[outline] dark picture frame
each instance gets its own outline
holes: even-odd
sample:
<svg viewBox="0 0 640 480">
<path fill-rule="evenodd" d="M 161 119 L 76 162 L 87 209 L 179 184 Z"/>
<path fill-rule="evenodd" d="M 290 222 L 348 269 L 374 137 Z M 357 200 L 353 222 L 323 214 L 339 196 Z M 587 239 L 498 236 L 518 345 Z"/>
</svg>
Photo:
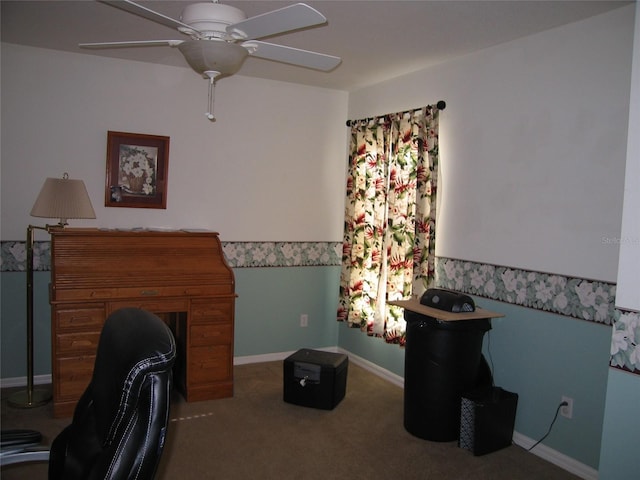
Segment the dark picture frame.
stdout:
<svg viewBox="0 0 640 480">
<path fill-rule="evenodd" d="M 105 207 L 145 208 L 166 209 L 167 197 L 167 184 L 170 137 L 164 136 L 112 131 L 108 131 L 105 197 Z"/>
</svg>

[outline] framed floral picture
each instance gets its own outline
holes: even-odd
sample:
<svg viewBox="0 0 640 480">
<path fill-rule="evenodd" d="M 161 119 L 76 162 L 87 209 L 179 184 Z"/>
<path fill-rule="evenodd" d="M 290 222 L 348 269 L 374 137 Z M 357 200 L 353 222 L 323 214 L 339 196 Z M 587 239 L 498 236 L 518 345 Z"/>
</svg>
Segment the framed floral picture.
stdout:
<svg viewBox="0 0 640 480">
<path fill-rule="evenodd" d="M 105 206 L 112 207 L 147 208 L 166 209 L 167 195 L 167 181 L 170 137 L 164 136 L 108 131 L 105 200 Z"/>
</svg>

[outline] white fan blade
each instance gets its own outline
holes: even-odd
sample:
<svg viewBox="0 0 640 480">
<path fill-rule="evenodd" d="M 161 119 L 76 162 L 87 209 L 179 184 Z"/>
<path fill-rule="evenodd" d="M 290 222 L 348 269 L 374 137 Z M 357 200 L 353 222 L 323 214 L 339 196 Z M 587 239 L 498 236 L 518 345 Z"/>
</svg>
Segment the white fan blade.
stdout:
<svg viewBox="0 0 640 480">
<path fill-rule="evenodd" d="M 199 33 L 192 27 L 182 22 L 150 9 L 131 0 L 119 0 L 115 1 L 111 0 L 98 0 L 98 1 L 143 17 L 156 22 L 172 28 L 184 28 Z"/>
<path fill-rule="evenodd" d="M 226 30 L 233 38 L 247 40 L 261 38 L 294 30 L 327 23 L 327 19 L 319 12 L 306 4 L 300 3 L 295 4 L 252 17 L 227 27 Z"/>
<path fill-rule="evenodd" d="M 281 62 L 323 71 L 329 71 L 339 65 L 341 61 L 340 57 L 333 56 L 305 50 L 254 40 L 253 41 L 245 42 L 241 45 L 249 50 L 249 54 L 255 57 Z"/>
<path fill-rule="evenodd" d="M 166 46 L 175 47 L 184 42 L 181 40 L 150 40 L 146 41 L 120 41 L 112 42 L 90 43 L 82 43 L 77 46 L 83 48 L 110 48 L 133 47 L 156 46 Z"/>
</svg>

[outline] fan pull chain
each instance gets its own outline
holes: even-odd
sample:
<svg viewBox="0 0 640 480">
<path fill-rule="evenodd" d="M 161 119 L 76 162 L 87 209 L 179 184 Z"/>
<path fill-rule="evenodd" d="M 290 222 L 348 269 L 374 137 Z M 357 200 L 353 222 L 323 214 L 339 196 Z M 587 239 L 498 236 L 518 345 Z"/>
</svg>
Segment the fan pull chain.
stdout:
<svg viewBox="0 0 640 480">
<path fill-rule="evenodd" d="M 208 110 L 206 114 L 207 118 L 212 122 L 217 121 L 213 114 L 214 110 L 215 94 L 215 86 L 216 84 L 215 79 L 212 75 L 209 80 L 208 99 Z"/>
</svg>

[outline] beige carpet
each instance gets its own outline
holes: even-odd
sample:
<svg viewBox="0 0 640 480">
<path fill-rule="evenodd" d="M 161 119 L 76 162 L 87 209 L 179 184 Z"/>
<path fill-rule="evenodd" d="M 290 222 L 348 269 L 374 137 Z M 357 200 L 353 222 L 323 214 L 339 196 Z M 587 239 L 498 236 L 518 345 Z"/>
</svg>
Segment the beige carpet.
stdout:
<svg viewBox="0 0 640 480">
<path fill-rule="evenodd" d="M 218 479 L 222 480 L 271 479 L 347 479 L 351 480 L 392 479 L 440 480 L 457 479 L 509 480 L 522 479 L 572 479 L 576 477 L 514 445 L 483 456 L 475 456 L 451 442 L 442 443 L 426 441 L 412 436 L 403 428 L 403 394 L 402 389 L 351 363 L 349 367 L 346 397 L 333 411 L 326 411 L 292 405 L 282 401 L 282 362 L 235 366 L 235 390 L 233 398 L 205 402 L 187 403 L 176 393 L 172 408 L 172 416 L 167 442 L 157 479 Z M 33 428 L 42 431 L 48 443 L 68 423 L 69 419 L 51 419 L 51 405 L 29 410 L 9 408 L 6 403 L 7 392 L 3 391 L 2 412 L 2 428 Z M 2 469 L 2 480 L 46 478 L 46 464 L 9 466 Z"/>
</svg>

